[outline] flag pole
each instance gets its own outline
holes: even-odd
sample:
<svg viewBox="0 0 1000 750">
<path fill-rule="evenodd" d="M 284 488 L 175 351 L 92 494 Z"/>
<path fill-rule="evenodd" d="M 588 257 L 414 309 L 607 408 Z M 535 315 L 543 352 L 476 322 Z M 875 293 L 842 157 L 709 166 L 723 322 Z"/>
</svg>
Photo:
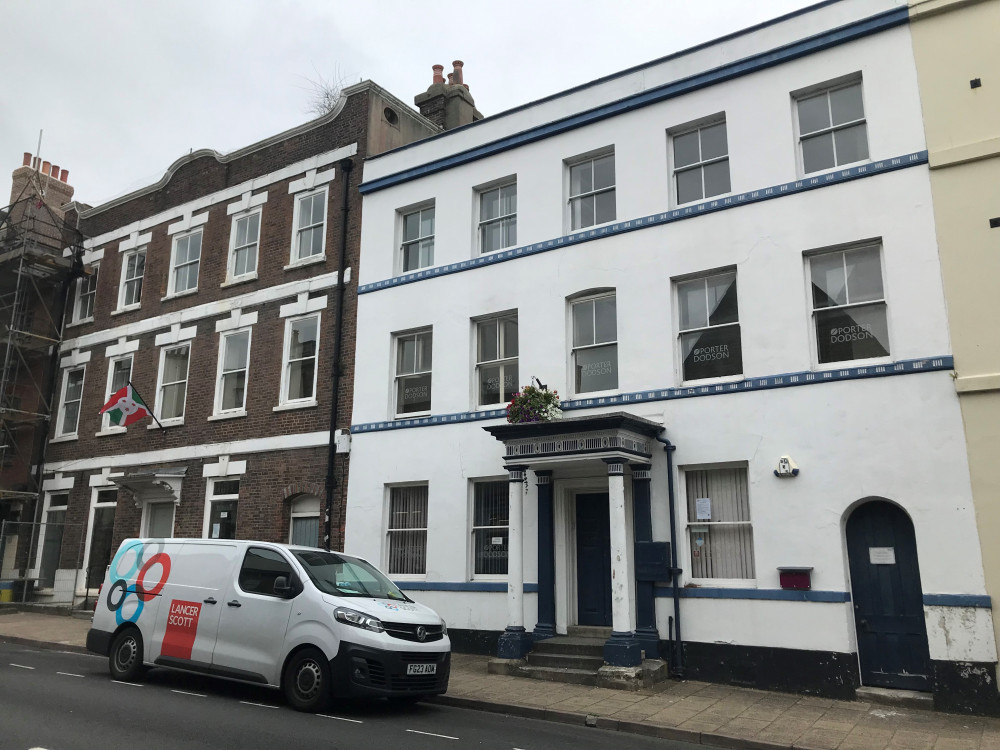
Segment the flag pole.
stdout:
<svg viewBox="0 0 1000 750">
<path fill-rule="evenodd" d="M 139 398 L 142 403 L 147 406 L 147 410 L 160 429 L 165 429 L 156 416 L 154 410 L 149 408 L 145 399 L 134 385 L 130 379 L 127 383 Z"/>
</svg>

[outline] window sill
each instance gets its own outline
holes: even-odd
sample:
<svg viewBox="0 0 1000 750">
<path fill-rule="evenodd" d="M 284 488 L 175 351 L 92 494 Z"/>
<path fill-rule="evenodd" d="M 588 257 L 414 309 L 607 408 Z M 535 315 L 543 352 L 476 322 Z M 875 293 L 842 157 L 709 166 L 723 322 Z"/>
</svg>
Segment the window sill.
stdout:
<svg viewBox="0 0 1000 750">
<path fill-rule="evenodd" d="M 303 267 L 325 262 L 326 260 L 326 256 L 324 252 L 307 258 L 293 261 L 284 267 L 285 271 L 294 270 Z"/>
<path fill-rule="evenodd" d="M 306 401 L 298 402 L 289 402 L 280 404 L 272 409 L 273 412 L 287 411 L 294 410 L 317 407 L 319 403 L 314 399 Z"/>
<path fill-rule="evenodd" d="M 611 397 L 619 395 L 621 392 L 620 388 L 611 390 L 577 393 L 572 395 L 566 400 L 572 400 L 572 401 L 588 399 L 603 398 Z"/>
<path fill-rule="evenodd" d="M 122 434 L 127 432 L 127 427 L 109 427 L 96 433 L 95 432 L 95 437 L 100 437 L 112 435 L 117 435 Z"/>
<path fill-rule="evenodd" d="M 110 313 L 111 316 L 115 316 L 134 311 L 140 309 L 141 303 L 137 303 L 127 306 L 118 308 Z"/>
<path fill-rule="evenodd" d="M 433 411 L 425 411 L 423 412 L 417 412 L 402 414 L 398 414 L 393 417 L 394 420 L 402 420 L 422 418 L 428 417 L 432 415 Z"/>
<path fill-rule="evenodd" d="M 183 417 L 178 419 L 162 420 L 158 425 L 155 421 L 147 426 L 147 430 L 154 430 L 162 428 L 166 429 L 171 427 L 184 426 L 184 421 Z"/>
<path fill-rule="evenodd" d="M 704 588 L 729 588 L 734 589 L 745 588 L 758 589 L 757 579 L 723 579 L 701 578 L 694 578 L 686 581 L 683 587 Z"/>
<path fill-rule="evenodd" d="M 255 273 L 251 275 L 246 275 L 232 279 L 228 279 L 221 284 L 220 283 L 220 288 L 225 288 L 251 282 L 258 279 L 258 274 Z"/>
<path fill-rule="evenodd" d="M 748 380 L 753 378 L 749 378 L 743 373 L 736 375 L 722 376 L 711 378 L 705 378 L 693 380 L 681 380 L 679 387 L 684 388 L 692 387 L 691 388 L 709 385 L 715 385 L 726 384 Z"/>
<path fill-rule="evenodd" d="M 211 415 L 207 419 L 207 421 L 216 421 L 239 418 L 246 417 L 248 413 L 244 410 L 235 411 Z"/>
<path fill-rule="evenodd" d="M 94 316 L 79 320 L 70 322 L 66 324 L 66 328 L 78 326 L 94 322 Z"/>
<path fill-rule="evenodd" d="M 890 356 L 886 357 L 882 357 L 850 360 L 846 360 L 835 362 L 814 363 L 812 371 L 817 372 L 834 371 L 840 369 L 873 366 L 878 366 L 895 363 L 895 360 Z"/>
<path fill-rule="evenodd" d="M 837 166 L 811 172 L 803 172 L 798 180 L 805 180 L 823 176 L 842 170 L 866 164 L 871 164 L 877 161 L 870 157 L 862 160 L 842 164 Z"/>
<path fill-rule="evenodd" d="M 64 435 L 50 439 L 48 443 L 55 443 L 75 441 L 78 440 L 78 434 L 76 433 Z"/>
<path fill-rule="evenodd" d="M 176 298 L 183 297 L 195 294 L 199 291 L 197 287 L 196 288 L 187 290 L 180 292 L 174 293 L 170 293 L 161 298 L 161 302 L 169 301 Z"/>
</svg>

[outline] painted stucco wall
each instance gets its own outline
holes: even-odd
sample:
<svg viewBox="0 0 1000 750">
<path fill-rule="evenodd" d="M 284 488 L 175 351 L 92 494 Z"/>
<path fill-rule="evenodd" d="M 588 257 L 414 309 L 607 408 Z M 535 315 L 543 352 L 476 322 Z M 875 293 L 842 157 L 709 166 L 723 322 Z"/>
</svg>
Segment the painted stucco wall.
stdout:
<svg viewBox="0 0 1000 750">
<path fill-rule="evenodd" d="M 569 297 L 592 289 L 615 289 L 620 393 L 682 386 L 673 279 L 727 267 L 737 269 L 744 378 L 835 368 L 817 363 L 808 280 L 808 252 L 873 241 L 880 245 L 892 362 L 950 356 L 951 348 L 933 218 L 928 166 L 916 166 L 555 249 L 511 261 L 360 294 L 353 425 L 393 420 L 393 333 L 429 327 L 433 330 L 432 415 L 475 411 L 475 317 L 517 310 L 519 330 L 519 374 L 522 385 L 534 375 L 571 399 L 570 337 Z M 936 371 L 631 405 L 627 411 L 663 423 L 676 451 L 679 522 L 687 523 L 684 469 L 731 462 L 747 466 L 758 590 L 778 589 L 778 565 L 812 565 L 814 590 L 847 594 L 851 590 L 843 527 L 850 512 L 863 498 L 881 497 L 901 505 L 915 523 L 923 593 L 982 595 L 985 591 L 958 398 L 949 371 Z M 568 235 L 565 159 L 614 146 L 618 222 L 673 209 L 667 132 L 692 121 L 725 112 L 733 194 L 800 179 L 792 91 L 861 73 L 872 162 L 917 153 L 926 149 L 909 29 L 901 26 L 444 171 L 365 194 L 360 284 L 369 284 L 398 276 L 399 218 L 402 209 L 433 200 L 436 209 L 435 266 L 476 258 L 476 187 L 515 174 L 518 181 L 518 246 Z M 353 436 L 346 550 L 385 562 L 388 485 L 428 483 L 427 584 L 471 583 L 471 479 L 504 478 L 502 448 L 477 422 L 358 432 Z M 685 59 L 672 61 L 365 163 L 366 182 L 703 69 L 804 36 L 899 5 L 845 1 Z M 856 648 L 850 603 L 684 598 L 685 640 L 848 652 Z M 507 624 L 503 592 L 415 591 L 414 596 L 438 609 L 453 628 L 500 630 Z M 996 661 L 989 611 L 952 614 L 969 622 L 965 639 L 951 638 L 952 619 L 940 625 L 926 609 L 932 659 Z M 669 538 L 664 456 L 653 451 L 653 538 Z M 537 582 L 536 489 L 531 481 L 525 503 L 525 582 Z M 557 623 L 565 621 L 571 573 L 562 567 L 556 530 Z M 572 481 L 607 487 L 603 465 L 582 464 Z M 801 475 L 784 481 L 772 474 L 780 456 L 788 454 L 799 464 Z M 657 600 L 659 634 L 666 638 L 670 601 Z M 682 530 L 678 549 L 682 567 L 689 568 L 690 552 Z M 557 500 L 567 476 L 557 472 L 553 482 Z"/>
<path fill-rule="evenodd" d="M 1000 49 L 997 45 L 997 32 L 1000 27 L 1000 0 L 928 0 L 910 5 L 912 35 L 930 160 L 934 213 L 954 348 L 956 378 L 963 413 L 974 497 L 988 590 L 994 601 L 994 623 L 998 612 L 996 602 L 1000 594 L 1000 548 L 996 543 L 1000 530 L 1000 466 L 996 459 L 1000 448 L 1000 349 L 997 345 L 1000 316 L 995 280 L 1000 276 L 1000 228 L 990 228 L 989 219 L 1000 215 L 997 199 L 1000 187 L 1000 83 L 995 75 L 1000 68 Z M 982 85 L 972 88 L 972 80 L 978 78 Z"/>
</svg>

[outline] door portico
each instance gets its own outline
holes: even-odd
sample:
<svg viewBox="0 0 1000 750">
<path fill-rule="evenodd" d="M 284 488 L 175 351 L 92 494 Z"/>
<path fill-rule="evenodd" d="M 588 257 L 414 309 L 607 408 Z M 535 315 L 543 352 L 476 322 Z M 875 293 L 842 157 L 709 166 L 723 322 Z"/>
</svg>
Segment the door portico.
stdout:
<svg viewBox="0 0 1000 750">
<path fill-rule="evenodd" d="M 603 650 L 607 665 L 635 668 L 641 663 L 643 649 L 650 655 L 656 654 L 658 639 L 653 613 L 652 586 L 636 587 L 633 540 L 647 541 L 644 531 L 649 528 L 649 463 L 652 457 L 651 440 L 664 429 L 655 422 L 624 413 L 609 414 L 549 422 L 503 425 L 484 428 L 505 444 L 505 464 L 510 477 L 510 524 L 507 599 L 508 623 L 498 645 L 499 658 L 521 659 L 531 650 L 533 642 L 556 635 L 557 589 L 575 591 L 575 606 L 562 605 L 564 622 L 611 625 L 612 633 Z M 538 504 L 538 623 L 530 634 L 524 624 L 523 517 L 524 499 L 529 469 L 536 476 Z M 575 494 L 573 513 L 557 513 L 553 486 L 563 477 L 583 474 L 593 477 L 586 491 Z M 626 489 L 627 481 L 645 483 L 637 494 L 647 500 L 639 506 L 642 519 L 629 514 Z M 572 543 L 576 554 L 564 557 L 558 581 L 555 551 L 557 530 L 562 540 Z M 635 466 L 636 474 L 628 477 L 630 464 Z M 645 618 L 637 626 L 637 613 Z M 637 589 L 644 600 L 637 603 Z"/>
</svg>

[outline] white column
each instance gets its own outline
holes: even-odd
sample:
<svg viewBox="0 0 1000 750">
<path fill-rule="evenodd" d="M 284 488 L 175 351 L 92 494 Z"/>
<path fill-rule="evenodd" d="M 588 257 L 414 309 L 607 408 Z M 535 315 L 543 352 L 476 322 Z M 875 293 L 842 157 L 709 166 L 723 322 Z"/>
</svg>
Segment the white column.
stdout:
<svg viewBox="0 0 1000 750">
<path fill-rule="evenodd" d="M 523 590 L 523 501 L 526 466 L 508 467 L 509 477 L 508 580 L 507 602 L 508 614 L 508 629 L 524 627 Z"/>
<path fill-rule="evenodd" d="M 628 530 L 625 505 L 624 465 L 607 459 L 610 512 L 611 569 L 612 591 L 612 624 L 614 633 L 630 633 L 634 631 L 631 614 L 633 610 L 634 587 L 628 573 Z"/>
</svg>

